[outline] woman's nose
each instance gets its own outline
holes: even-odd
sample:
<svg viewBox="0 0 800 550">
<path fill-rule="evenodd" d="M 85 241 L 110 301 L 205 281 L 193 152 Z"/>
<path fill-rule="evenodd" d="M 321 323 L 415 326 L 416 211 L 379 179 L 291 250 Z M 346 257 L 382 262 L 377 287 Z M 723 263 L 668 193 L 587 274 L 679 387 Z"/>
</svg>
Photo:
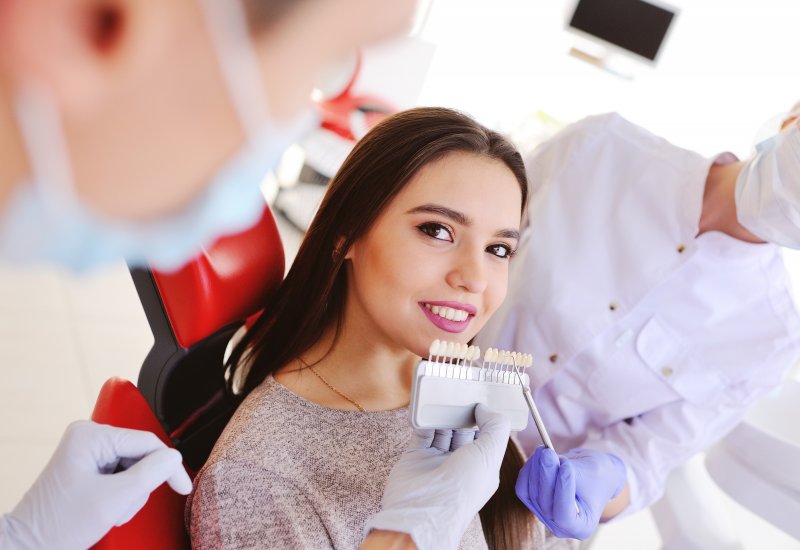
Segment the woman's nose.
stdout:
<svg viewBox="0 0 800 550">
<path fill-rule="evenodd" d="M 486 288 L 488 283 L 486 270 L 483 262 L 483 258 L 474 253 L 462 253 L 458 257 L 455 263 L 449 271 L 446 279 L 449 285 L 455 288 L 459 288 L 471 293 L 478 293 L 483 292 Z"/>
</svg>

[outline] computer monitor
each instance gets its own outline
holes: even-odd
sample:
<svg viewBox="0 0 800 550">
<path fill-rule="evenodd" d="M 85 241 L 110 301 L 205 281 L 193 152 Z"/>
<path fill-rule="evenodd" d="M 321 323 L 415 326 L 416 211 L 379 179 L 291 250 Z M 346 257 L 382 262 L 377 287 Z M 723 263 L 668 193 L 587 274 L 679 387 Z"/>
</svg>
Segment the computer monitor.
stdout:
<svg viewBox="0 0 800 550">
<path fill-rule="evenodd" d="M 568 24 L 569 29 L 589 36 L 633 54 L 639 58 L 652 62 L 656 60 L 664 40 L 677 13 L 676 9 L 661 2 L 648 2 L 641 0 L 578 0 Z"/>
</svg>

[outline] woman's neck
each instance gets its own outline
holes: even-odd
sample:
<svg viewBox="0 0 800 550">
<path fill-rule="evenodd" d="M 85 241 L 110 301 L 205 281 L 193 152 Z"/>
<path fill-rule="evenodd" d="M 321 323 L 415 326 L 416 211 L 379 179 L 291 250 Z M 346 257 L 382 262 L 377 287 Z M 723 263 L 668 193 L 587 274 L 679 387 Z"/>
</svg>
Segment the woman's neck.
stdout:
<svg viewBox="0 0 800 550">
<path fill-rule="evenodd" d="M 276 379 L 297 394 L 316 403 L 333 408 L 350 409 L 355 407 L 349 400 L 354 401 L 366 411 L 389 410 L 407 406 L 410 398 L 412 370 L 419 358 L 406 350 L 397 350 L 373 343 L 352 331 L 344 330 L 337 336 L 334 328 L 330 328 L 320 340 L 298 358 L 287 365 L 276 375 Z M 308 371 L 305 365 L 311 365 L 318 375 Z M 328 384 L 346 396 L 349 401 L 333 390 Z"/>
<path fill-rule="evenodd" d="M 0 77 L 0 217 L 12 191 L 15 186 L 20 184 L 29 177 L 30 172 L 27 157 L 18 128 L 13 109 L 11 85 Z"/>
</svg>

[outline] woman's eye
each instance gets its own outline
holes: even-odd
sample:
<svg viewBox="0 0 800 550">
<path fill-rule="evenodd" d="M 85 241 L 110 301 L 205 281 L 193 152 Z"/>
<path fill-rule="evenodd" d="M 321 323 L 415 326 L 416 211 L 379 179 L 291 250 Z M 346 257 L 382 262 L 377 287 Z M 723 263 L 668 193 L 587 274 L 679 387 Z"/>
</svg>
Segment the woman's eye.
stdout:
<svg viewBox="0 0 800 550">
<path fill-rule="evenodd" d="M 487 251 L 496 256 L 500 258 L 509 259 L 514 255 L 514 251 L 508 246 L 504 244 L 496 244 L 494 245 L 490 245 L 487 249 Z"/>
<path fill-rule="evenodd" d="M 424 223 L 418 226 L 418 229 L 428 236 L 438 240 L 444 240 L 452 242 L 453 240 L 451 231 L 445 226 L 439 223 L 427 222 L 429 223 Z"/>
</svg>

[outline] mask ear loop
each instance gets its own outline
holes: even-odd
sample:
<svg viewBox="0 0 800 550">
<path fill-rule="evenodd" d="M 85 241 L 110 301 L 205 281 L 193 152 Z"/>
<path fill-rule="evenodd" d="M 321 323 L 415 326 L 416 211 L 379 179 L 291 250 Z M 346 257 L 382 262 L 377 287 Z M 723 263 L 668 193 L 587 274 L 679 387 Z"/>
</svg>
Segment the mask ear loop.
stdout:
<svg viewBox="0 0 800 550">
<path fill-rule="evenodd" d="M 241 0 L 198 0 L 225 85 L 242 128 L 250 139 L 255 138 L 270 119 L 267 97 L 262 78 L 258 57 L 250 37 L 246 14 Z"/>
<path fill-rule="evenodd" d="M 27 82 L 19 88 L 14 100 L 14 111 L 21 136 L 27 153 L 31 168 L 31 182 L 39 193 L 46 208 L 56 211 L 63 208 L 66 202 L 80 205 L 76 194 L 72 167 L 58 109 L 51 95 L 43 87 Z"/>
</svg>

